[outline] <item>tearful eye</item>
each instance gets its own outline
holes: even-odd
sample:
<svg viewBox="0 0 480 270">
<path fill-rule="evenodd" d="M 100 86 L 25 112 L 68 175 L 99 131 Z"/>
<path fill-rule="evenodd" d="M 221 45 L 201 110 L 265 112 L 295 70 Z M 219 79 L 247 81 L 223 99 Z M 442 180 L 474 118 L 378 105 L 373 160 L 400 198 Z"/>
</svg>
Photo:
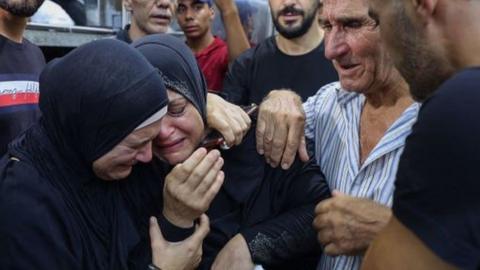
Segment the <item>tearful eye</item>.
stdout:
<svg viewBox="0 0 480 270">
<path fill-rule="evenodd" d="M 168 114 L 173 117 L 179 117 L 183 115 L 185 111 L 187 103 L 185 99 L 184 101 L 177 101 L 173 103 L 169 103 L 168 108 Z"/>
</svg>

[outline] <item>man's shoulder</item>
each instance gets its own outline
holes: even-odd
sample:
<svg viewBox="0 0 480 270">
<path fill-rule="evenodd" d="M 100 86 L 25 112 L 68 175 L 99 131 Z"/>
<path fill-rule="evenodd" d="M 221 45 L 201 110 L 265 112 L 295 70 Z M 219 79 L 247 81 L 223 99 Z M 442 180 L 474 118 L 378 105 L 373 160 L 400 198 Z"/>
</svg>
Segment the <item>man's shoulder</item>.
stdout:
<svg viewBox="0 0 480 270">
<path fill-rule="evenodd" d="M 328 102 L 336 102 L 340 99 L 338 98 L 344 99 L 348 97 L 355 97 L 356 95 L 357 94 L 353 93 L 347 91 L 342 88 L 339 81 L 335 81 L 337 82 L 332 82 L 321 87 L 313 96 L 308 99 L 313 99 L 320 100 Z"/>
<path fill-rule="evenodd" d="M 273 55 L 276 50 L 276 46 L 273 37 L 269 37 L 255 46 L 248 49 L 238 57 L 244 60 L 250 59 L 251 60 L 260 60 L 265 57 L 267 57 Z"/>
<path fill-rule="evenodd" d="M 471 115 L 478 115 L 480 112 L 480 106 L 476 106 L 480 101 L 480 93 L 478 89 L 480 86 L 480 67 L 460 71 L 442 84 L 432 96 L 426 101 L 422 107 L 422 113 L 424 117 L 431 118 L 456 118 Z"/>
</svg>

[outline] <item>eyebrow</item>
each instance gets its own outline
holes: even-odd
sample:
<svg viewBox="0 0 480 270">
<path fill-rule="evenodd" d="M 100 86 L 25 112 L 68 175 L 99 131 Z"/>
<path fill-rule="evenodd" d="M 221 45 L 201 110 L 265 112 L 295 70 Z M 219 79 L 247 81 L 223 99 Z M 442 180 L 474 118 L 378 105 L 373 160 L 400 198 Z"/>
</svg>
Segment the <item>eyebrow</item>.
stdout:
<svg viewBox="0 0 480 270">
<path fill-rule="evenodd" d="M 379 23 L 379 17 L 378 13 L 373 10 L 370 7 L 368 11 L 368 16 L 375 21 L 375 24 L 378 25 Z"/>
<path fill-rule="evenodd" d="M 186 98 L 182 97 L 179 97 L 169 100 L 169 104 L 177 102 L 181 102 L 186 101 Z"/>
<path fill-rule="evenodd" d="M 367 16 L 361 15 L 359 16 L 341 16 L 336 18 L 336 22 L 337 21 L 343 24 L 348 22 L 355 21 L 362 21 L 368 18 Z"/>
</svg>

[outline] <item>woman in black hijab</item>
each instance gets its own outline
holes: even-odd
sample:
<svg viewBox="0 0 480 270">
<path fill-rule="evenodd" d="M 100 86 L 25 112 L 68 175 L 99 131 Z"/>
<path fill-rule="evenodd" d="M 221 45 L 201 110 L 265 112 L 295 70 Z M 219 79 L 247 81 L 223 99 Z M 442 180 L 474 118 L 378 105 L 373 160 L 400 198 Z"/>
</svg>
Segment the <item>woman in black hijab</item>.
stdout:
<svg viewBox="0 0 480 270">
<path fill-rule="evenodd" d="M 130 201 L 138 199 L 126 197 L 123 189 L 144 184 L 116 181 L 128 177 L 134 163 L 151 161 L 151 140 L 159 133 L 160 119 L 166 112 L 167 98 L 164 85 L 156 70 L 135 50 L 121 42 L 113 40 L 101 40 L 79 47 L 61 59 L 57 59 L 48 64 L 40 77 L 40 108 L 42 116 L 39 122 L 10 144 L 8 152 L 0 162 L 0 269 L 84 269 L 99 270 L 146 269 L 151 258 L 146 262 L 135 253 L 142 236 L 135 224 L 140 217 L 148 224 L 149 215 L 156 213 L 137 213 L 126 211 Z M 158 237 L 158 231 L 153 230 L 154 235 Z M 158 262 L 158 253 L 153 258 Z M 156 222 L 152 219 L 153 229 Z M 149 204 L 148 198 L 142 198 Z"/>
<path fill-rule="evenodd" d="M 162 124 L 159 134 L 153 143 L 154 153 L 158 159 L 153 166 L 147 165 L 132 174 L 131 178 L 166 178 L 163 196 L 163 212 L 167 220 L 174 221 L 172 225 L 179 225 L 178 216 L 185 215 L 187 220 L 194 220 L 194 210 L 205 209 L 211 221 L 211 231 L 204 242 L 203 259 L 199 269 L 209 269 L 221 249 L 233 238 L 242 237 L 254 263 L 272 267 L 282 266 L 287 269 L 292 266 L 287 264 L 296 258 L 302 261 L 302 269 L 308 269 L 308 264 L 303 261 L 307 253 L 317 251 L 316 235 L 312 227 L 314 205 L 319 201 L 329 196 L 329 191 L 319 169 L 312 161 L 303 165 L 298 159 L 290 170 L 272 169 L 256 151 L 254 127 L 246 136 L 242 144 L 222 153 L 223 160 L 212 162 L 208 171 L 215 170 L 224 163 L 223 170 L 215 180 L 205 178 L 197 181 L 196 188 L 189 188 L 183 195 L 181 187 L 190 181 L 180 173 L 176 173 L 194 160 L 199 164 L 203 162 L 200 157 L 210 156 L 214 161 L 216 149 L 207 155 L 205 149 L 198 149 L 200 141 L 204 138 L 206 126 L 205 121 L 206 85 L 193 55 L 188 47 L 179 39 L 166 35 L 150 35 L 131 44 L 140 51 L 161 74 L 167 89 L 169 100 L 168 114 L 161 120 Z M 223 181 L 223 172 L 225 180 L 213 202 L 204 199 L 208 193 L 204 197 L 195 195 L 205 182 L 216 192 L 215 183 Z M 169 214 L 169 200 L 176 200 L 176 213 Z M 317 261 L 315 257 L 311 265 L 316 266 Z M 193 208 L 190 212 L 184 208 Z M 227 266 L 216 266 L 222 269 Z M 209 202 L 204 208 L 205 201 Z"/>
</svg>

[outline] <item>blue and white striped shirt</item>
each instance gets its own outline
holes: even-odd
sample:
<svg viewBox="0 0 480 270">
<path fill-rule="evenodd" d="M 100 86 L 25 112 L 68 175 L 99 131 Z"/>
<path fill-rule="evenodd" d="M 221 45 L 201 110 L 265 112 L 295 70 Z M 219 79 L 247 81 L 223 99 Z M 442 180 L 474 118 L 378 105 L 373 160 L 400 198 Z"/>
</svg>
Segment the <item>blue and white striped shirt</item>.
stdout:
<svg viewBox="0 0 480 270">
<path fill-rule="evenodd" d="M 343 90 L 337 81 L 321 88 L 316 94 L 308 99 L 303 105 L 306 115 L 306 122 L 305 133 L 306 137 L 315 141 L 315 156 L 320 167 L 325 176 L 331 190 L 335 189 L 351 196 L 371 199 L 384 205 L 391 206 L 395 179 L 398 163 L 404 147 L 406 137 L 410 134 L 412 126 L 415 122 L 420 106 L 417 102 L 408 107 L 386 132 L 360 167 L 359 136 L 360 118 L 365 99 L 362 94 Z M 342 256 L 332 257 L 323 254 L 317 269 L 324 270 L 339 270 L 360 269 L 362 256 Z"/>
</svg>

